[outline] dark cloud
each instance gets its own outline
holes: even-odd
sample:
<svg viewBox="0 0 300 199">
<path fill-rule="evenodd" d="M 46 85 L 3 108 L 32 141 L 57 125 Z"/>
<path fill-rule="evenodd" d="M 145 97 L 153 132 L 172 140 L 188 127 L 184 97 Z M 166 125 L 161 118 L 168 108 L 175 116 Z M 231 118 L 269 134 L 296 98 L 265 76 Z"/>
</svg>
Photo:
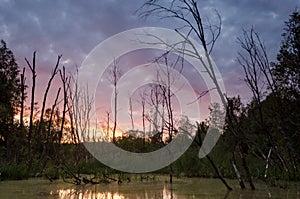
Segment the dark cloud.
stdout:
<svg viewBox="0 0 300 199">
<path fill-rule="evenodd" d="M 146 21 L 141 19 L 133 13 L 141 6 L 142 1 L 123 0 L 106 0 L 102 1 L 96 0 L 87 1 L 55 0 L 50 1 L 30 0 L 23 1 L 11 0 L 0 0 L 0 37 L 6 41 L 8 45 L 14 52 L 21 65 L 24 65 L 24 57 L 30 57 L 35 49 L 38 52 L 41 69 L 45 73 L 50 72 L 57 55 L 62 53 L 64 64 L 68 67 L 72 67 L 76 64 L 79 65 L 90 51 L 100 42 L 112 35 L 122 31 L 136 27 L 149 26 L 159 26 L 176 28 L 176 21 L 153 19 Z M 264 0 L 204 0 L 198 2 L 204 15 L 211 17 L 213 14 L 213 9 L 217 9 L 221 15 L 223 22 L 222 33 L 216 45 L 212 56 L 223 75 L 228 92 L 231 94 L 243 93 L 247 95 L 243 81 L 242 69 L 238 65 L 235 60 L 239 48 L 237 42 L 237 38 L 241 33 L 242 28 L 248 29 L 252 26 L 259 32 L 264 40 L 272 59 L 274 59 L 280 45 L 281 35 L 284 23 L 292 12 L 300 2 L 300 0 L 288 0 L 284 1 Z"/>
<path fill-rule="evenodd" d="M 215 49 L 212 55 L 213 58 L 220 70 L 224 78 L 225 84 L 229 95 L 234 95 L 241 94 L 245 99 L 249 99 L 250 94 L 244 82 L 243 71 L 236 60 L 237 54 L 240 49 L 237 39 L 242 33 L 243 29 L 247 30 L 253 27 L 260 35 L 266 45 L 270 60 L 276 60 L 276 55 L 280 47 L 281 35 L 284 25 L 284 21 L 288 20 L 289 16 L 296 8 L 300 1 L 288 0 L 283 3 L 279 1 L 265 0 L 243 0 L 237 1 L 233 0 L 223 1 L 215 0 L 205 1 L 204 6 L 209 12 L 204 13 L 207 15 L 211 15 L 210 9 L 216 8 L 222 17 L 222 32 L 220 37 L 216 44 Z"/>
</svg>

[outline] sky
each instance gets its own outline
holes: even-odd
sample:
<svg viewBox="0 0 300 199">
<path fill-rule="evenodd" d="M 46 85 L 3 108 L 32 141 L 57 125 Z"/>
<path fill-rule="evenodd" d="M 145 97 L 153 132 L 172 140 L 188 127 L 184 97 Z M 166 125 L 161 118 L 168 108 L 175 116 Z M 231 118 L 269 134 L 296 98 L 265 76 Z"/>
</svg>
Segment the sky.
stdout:
<svg viewBox="0 0 300 199">
<path fill-rule="evenodd" d="M 27 67 L 24 58 L 31 59 L 33 51 L 37 51 L 38 74 L 37 97 L 38 103 L 48 78 L 59 54 L 63 55 L 61 63 L 69 71 L 74 71 L 76 66 L 80 66 L 83 61 L 93 48 L 106 39 L 120 32 L 134 28 L 152 26 L 170 28 L 179 28 L 176 20 L 163 20 L 153 17 L 142 19 L 135 12 L 142 4 L 144 0 L 92 0 L 86 1 L 72 0 L 54 0 L 50 1 L 34 0 L 0 0 L 0 38 L 6 41 L 7 45 L 13 52 L 20 67 Z M 251 94 L 244 81 L 243 69 L 236 61 L 237 53 L 241 50 L 236 38 L 241 35 L 243 28 L 248 29 L 253 26 L 260 35 L 266 45 L 270 60 L 275 60 L 279 48 L 284 25 L 284 21 L 288 20 L 289 16 L 300 4 L 300 0 L 199 0 L 198 5 L 203 16 L 211 17 L 214 9 L 218 10 L 222 18 L 222 32 L 211 55 L 220 71 L 224 81 L 227 95 L 232 96 L 241 95 L 244 102 L 249 101 Z M 26 81 L 30 86 L 30 75 Z"/>
</svg>

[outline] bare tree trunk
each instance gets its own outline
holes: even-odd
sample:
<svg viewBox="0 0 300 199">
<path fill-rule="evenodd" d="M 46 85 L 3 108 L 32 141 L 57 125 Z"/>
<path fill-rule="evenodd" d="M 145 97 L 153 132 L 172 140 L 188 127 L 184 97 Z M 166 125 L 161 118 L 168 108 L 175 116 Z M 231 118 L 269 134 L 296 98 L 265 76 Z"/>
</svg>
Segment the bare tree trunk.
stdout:
<svg viewBox="0 0 300 199">
<path fill-rule="evenodd" d="M 188 31 L 188 35 L 184 35 L 176 30 L 177 33 L 182 37 L 185 47 L 180 46 L 179 48 L 173 44 L 169 44 L 165 41 L 158 41 L 160 42 L 177 53 L 181 53 L 185 56 L 190 56 L 197 59 L 202 62 L 206 72 L 214 83 L 214 85 L 218 93 L 224 107 L 226 107 L 227 103 L 219 84 L 209 55 L 212 51 L 215 43 L 219 36 L 221 31 L 221 18 L 217 11 L 216 13 L 219 24 L 212 24 L 204 25 L 202 21 L 202 17 L 199 10 L 198 2 L 195 0 L 186 1 L 174 0 L 170 2 L 160 1 L 147 0 L 140 8 L 140 16 L 146 18 L 150 16 L 156 15 L 160 17 L 160 18 L 177 19 L 183 23 L 183 27 Z M 197 49 L 191 40 L 189 39 L 190 35 L 194 35 L 198 39 L 202 45 L 205 54 L 203 57 Z M 173 117 L 171 107 L 167 107 L 169 116 Z M 186 46 L 192 47 L 193 51 L 184 51 Z M 175 126 L 170 121 L 171 128 Z M 207 38 L 212 38 L 208 43 Z M 222 182 L 226 182 L 223 178 Z M 229 185 L 225 187 L 229 189 Z M 141 11 L 141 10 L 146 9 L 146 11 Z M 221 175 L 219 179 L 222 179 Z M 168 96 L 170 97 L 170 92 Z"/>
<path fill-rule="evenodd" d="M 246 188 L 243 180 L 239 172 L 236 164 L 236 160 L 235 155 L 233 150 L 232 159 L 232 165 L 233 167 L 238 180 L 241 188 L 244 189 Z"/>
<path fill-rule="evenodd" d="M 36 51 L 34 51 L 33 55 L 32 66 L 30 63 L 25 57 L 25 59 L 31 71 L 32 75 L 32 81 L 31 98 L 30 115 L 29 129 L 27 141 L 28 159 L 28 169 L 30 172 L 32 161 L 32 156 L 31 145 L 33 130 L 33 119 L 34 109 L 35 91 L 36 73 L 36 68 L 35 70 L 36 64 Z"/>
<path fill-rule="evenodd" d="M 268 153 L 268 156 L 266 158 L 266 162 L 265 171 L 264 178 L 266 179 L 267 178 L 267 174 L 269 166 L 269 160 L 271 155 L 272 147 L 271 147 Z"/>
<path fill-rule="evenodd" d="M 231 160 L 234 171 L 239 182 L 239 184 L 241 188 L 241 189 L 245 189 L 246 188 L 245 185 L 244 181 L 241 175 L 240 174 L 240 173 L 237 166 L 235 152 L 236 145 L 235 145 L 232 152 L 232 160 Z"/>
<path fill-rule="evenodd" d="M 216 165 L 210 157 L 209 155 L 206 155 L 206 157 L 212 166 L 217 176 L 225 186 L 227 189 L 227 190 L 231 191 L 232 189 L 228 184 L 224 178 L 219 171 L 219 170 Z"/>
<path fill-rule="evenodd" d="M 214 170 L 217 176 L 225 186 L 229 192 L 230 191 L 233 190 L 229 185 L 225 179 L 220 173 L 218 168 L 214 162 L 207 153 L 206 157 L 210 163 Z M 201 137 L 201 133 L 207 132 L 207 128 L 203 125 L 206 125 L 203 123 L 199 124 L 198 122 L 197 125 L 197 135 L 198 139 L 194 139 L 195 143 L 200 147 L 202 146 L 203 142 Z"/>
<path fill-rule="evenodd" d="M 68 101 L 67 106 L 67 111 L 69 116 L 70 122 L 71 131 L 72 139 L 75 145 L 79 142 L 79 138 L 75 132 L 76 130 L 74 124 L 74 113 L 73 111 L 74 109 L 72 101 L 73 103 L 73 95 L 71 85 L 71 81 L 72 77 L 70 75 L 70 81 L 67 82 L 67 89 L 69 94 L 68 97 L 69 100 L 66 101 Z"/>
<path fill-rule="evenodd" d="M 18 144 L 23 144 L 24 136 L 25 138 L 24 123 L 24 118 L 23 120 L 24 115 L 24 111 L 25 95 L 25 68 L 24 66 L 21 76 L 21 102 L 20 119 L 20 132 L 19 130 L 20 135 L 18 137 L 20 138 L 17 141 Z M 20 150 L 17 150 L 16 153 L 16 160 L 17 164 L 19 163 L 20 159 Z"/>
<path fill-rule="evenodd" d="M 118 98 L 117 90 L 117 86 L 115 83 L 114 92 L 114 119 L 113 134 L 113 142 L 114 144 L 116 140 L 115 139 L 116 130 L 117 124 L 117 96 Z"/>
<path fill-rule="evenodd" d="M 21 103 L 20 118 L 20 125 L 22 136 L 24 136 L 24 122 L 23 118 L 24 114 L 24 110 L 25 94 L 25 68 L 23 68 L 23 71 L 21 75 Z"/>
<path fill-rule="evenodd" d="M 61 89 L 60 87 L 57 92 L 55 100 L 53 105 L 52 106 L 50 115 L 47 128 L 46 143 L 43 148 L 43 153 L 42 151 L 41 159 L 43 159 L 42 165 L 42 171 L 44 170 L 47 164 L 48 158 L 50 154 L 50 149 L 54 142 L 54 140 L 53 136 L 51 132 L 51 128 L 53 119 L 53 115 L 56 107 L 58 104 L 58 100 Z"/>
<path fill-rule="evenodd" d="M 245 170 L 248 181 L 252 190 L 255 190 L 255 186 L 254 186 L 252 178 L 245 158 L 245 155 L 242 148 L 240 144 L 239 144 L 238 148 L 239 148 L 240 155 L 242 160 L 242 164 Z"/>
<path fill-rule="evenodd" d="M 228 105 L 227 106 L 227 127 L 229 131 L 232 134 L 234 142 L 234 147 L 232 153 L 232 164 L 235 172 L 240 184 L 240 186 L 243 190 L 245 187 L 245 185 L 237 167 L 235 153 L 236 147 L 238 147 L 238 150 L 242 161 L 242 165 L 246 173 L 246 175 L 251 187 L 253 190 L 255 189 L 247 164 L 241 145 L 242 138 L 246 138 L 243 134 L 242 128 L 239 119 L 238 114 L 242 114 L 243 112 L 242 104 L 239 97 L 237 98 L 227 98 Z"/>
<path fill-rule="evenodd" d="M 151 122 L 153 123 L 154 128 L 154 132 L 155 134 L 159 132 L 159 123 L 158 118 L 161 114 L 160 113 L 159 106 L 161 102 L 162 102 L 160 98 L 161 98 L 160 87 L 158 85 L 154 85 L 151 90 L 150 95 L 151 104 L 155 107 L 154 114 L 152 117 L 154 117 Z"/>
<path fill-rule="evenodd" d="M 131 127 L 133 131 L 134 129 L 134 125 L 133 112 L 132 101 L 132 97 L 130 97 L 129 100 L 130 116 L 131 122 Z"/>
<path fill-rule="evenodd" d="M 107 136 L 109 136 L 110 130 L 110 112 L 108 111 L 106 112 L 107 116 Z"/>
<path fill-rule="evenodd" d="M 67 85 L 68 88 L 67 89 L 69 94 L 68 98 L 71 100 L 68 100 L 67 107 L 68 112 L 70 121 L 71 133 L 72 138 L 73 142 L 72 142 L 75 146 L 74 159 L 75 161 L 74 166 L 76 169 L 76 173 L 78 178 L 80 174 L 80 169 L 78 165 L 79 165 L 81 151 L 80 148 L 80 140 L 78 130 L 75 125 L 76 117 L 75 113 L 76 109 L 74 106 L 77 106 L 74 104 L 74 100 L 76 97 L 77 88 L 76 90 L 77 84 L 76 80 L 75 82 L 75 93 L 72 92 L 72 90 L 70 80 Z M 70 79 L 71 81 L 71 76 Z"/>
<path fill-rule="evenodd" d="M 117 125 L 117 102 L 118 98 L 117 83 L 120 77 L 121 77 L 121 73 L 120 69 L 118 65 L 118 61 L 116 60 L 114 60 L 112 67 L 110 71 L 110 76 L 111 74 L 110 80 L 114 87 L 114 120 L 113 133 L 113 137 L 112 142 L 115 143 L 116 139 L 115 137 Z"/>
<path fill-rule="evenodd" d="M 61 88 L 59 88 L 57 92 L 55 100 L 52 106 L 49 120 L 47 129 L 48 135 L 48 143 L 53 143 L 54 141 L 52 136 L 51 129 L 53 119 L 53 115 L 56 107 L 57 107 L 58 103 L 58 99 L 60 94 Z M 50 148 L 49 146 L 48 149 Z"/>
<path fill-rule="evenodd" d="M 280 167 L 284 169 L 288 173 L 288 169 L 286 161 L 281 154 L 281 152 L 278 148 L 278 142 L 271 133 L 264 120 L 262 112 L 262 94 L 265 88 L 265 84 L 268 86 L 275 98 L 275 102 L 277 106 L 276 110 L 279 114 L 280 124 L 285 129 L 284 119 L 282 117 L 282 112 L 283 108 L 281 104 L 281 100 L 276 91 L 276 84 L 273 77 L 267 55 L 266 49 L 257 32 L 253 28 L 248 32 L 244 30 L 242 38 L 238 38 L 240 44 L 242 48 L 245 52 L 245 54 L 239 53 L 238 61 L 243 68 L 245 73 L 246 78 L 246 82 L 248 86 L 251 90 L 255 101 L 258 105 L 259 113 L 259 119 L 258 121 L 261 126 L 266 132 L 272 145 L 274 152 L 280 163 Z M 291 162 L 295 169 L 294 149 L 291 145 L 290 138 L 286 135 L 285 131 L 279 131 L 280 134 L 284 141 L 288 154 L 290 158 Z M 261 79 L 262 76 L 266 79 Z"/>
<path fill-rule="evenodd" d="M 146 124 L 145 122 L 146 116 L 145 112 L 146 106 L 146 92 L 145 90 L 141 92 L 140 95 L 141 101 L 140 101 L 142 109 L 142 120 L 143 136 L 143 147 L 145 146 L 146 132 L 146 126 L 145 128 Z"/>
<path fill-rule="evenodd" d="M 168 143 L 172 142 L 173 138 L 175 135 L 174 117 L 173 113 L 172 98 L 174 96 L 171 90 L 171 87 L 175 80 L 176 82 L 175 74 L 172 74 L 171 66 L 172 67 L 176 66 L 174 65 L 169 65 L 168 60 L 168 54 L 166 54 L 161 57 L 164 58 L 164 62 L 166 67 L 166 70 L 159 70 L 158 68 L 157 75 L 157 80 L 160 88 L 163 101 L 167 110 L 167 119 L 162 124 L 163 128 L 165 126 L 167 130 L 168 136 L 167 140 L 165 141 Z M 170 164 L 169 169 L 169 182 L 172 183 L 173 181 L 173 169 L 172 164 Z M 158 66 L 159 64 L 158 60 L 157 60 Z"/>
<path fill-rule="evenodd" d="M 142 103 L 142 122 L 143 128 L 144 140 L 145 138 L 145 132 L 146 134 L 145 125 L 145 101 L 143 98 Z"/>
<path fill-rule="evenodd" d="M 60 71 L 60 75 L 63 85 L 63 107 L 62 118 L 60 131 L 59 136 L 59 144 L 60 144 L 62 139 L 64 127 L 65 122 L 66 110 L 68 102 L 68 85 L 69 77 L 66 76 L 65 72 L 65 68 L 64 66 L 62 72 L 60 69 L 59 73 Z"/>
<path fill-rule="evenodd" d="M 61 145 L 63 134 L 65 122 L 66 111 L 68 100 L 68 81 L 69 77 L 66 76 L 65 71 L 65 67 L 63 67 L 62 72 L 60 69 L 60 75 L 63 86 L 63 109 L 61 123 L 58 139 L 57 148 L 56 148 L 55 167 L 55 173 L 54 178 L 57 179 L 59 178 L 59 172 L 60 164 L 61 156 L 60 158 L 61 152 Z"/>
<path fill-rule="evenodd" d="M 79 97 L 80 99 L 80 90 L 78 87 L 78 81 L 76 78 L 74 81 L 74 89 L 71 88 L 71 84 L 69 80 L 68 85 L 69 98 L 70 100 L 68 104 L 68 110 L 70 119 L 71 131 L 73 139 L 73 141 L 75 145 L 75 155 L 74 153 L 75 159 L 75 166 L 77 177 L 79 177 L 81 168 L 80 169 L 79 163 L 81 156 L 82 152 L 81 147 L 81 142 L 79 134 L 79 130 L 81 129 L 81 114 L 79 106 L 80 106 Z"/>
<path fill-rule="evenodd" d="M 57 59 L 57 62 L 53 70 L 50 78 L 47 84 L 47 86 L 43 97 L 42 108 L 40 114 L 40 121 L 38 126 L 37 133 L 42 133 L 40 132 L 43 124 L 43 118 L 45 110 L 45 109 L 47 98 L 48 93 L 51 86 L 51 84 L 58 71 L 58 68 L 60 60 L 62 56 L 63 55 L 59 55 Z"/>
</svg>

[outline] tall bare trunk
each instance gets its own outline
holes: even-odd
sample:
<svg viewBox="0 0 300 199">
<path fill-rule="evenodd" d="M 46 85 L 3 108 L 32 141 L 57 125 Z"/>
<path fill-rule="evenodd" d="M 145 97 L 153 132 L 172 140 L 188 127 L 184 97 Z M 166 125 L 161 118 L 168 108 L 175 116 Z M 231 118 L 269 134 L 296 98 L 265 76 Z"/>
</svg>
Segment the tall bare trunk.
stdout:
<svg viewBox="0 0 300 199">
<path fill-rule="evenodd" d="M 131 122 L 131 127 L 133 131 L 134 129 L 134 125 L 133 112 L 132 101 L 132 97 L 130 97 L 129 100 L 130 116 Z"/>
<path fill-rule="evenodd" d="M 20 121 L 20 132 L 19 130 L 20 135 L 18 137 L 20 138 L 17 141 L 18 144 L 23 144 L 24 136 L 25 138 L 24 123 L 24 118 L 23 120 L 24 115 L 24 111 L 25 95 L 25 68 L 24 66 L 21 76 L 21 100 Z M 16 162 L 19 163 L 20 159 L 20 150 L 16 150 Z"/>
<path fill-rule="evenodd" d="M 115 139 L 116 130 L 117 124 L 117 96 L 118 98 L 117 90 L 117 86 L 115 83 L 114 92 L 114 119 L 113 134 L 113 142 L 114 144 L 116 140 Z"/>
<path fill-rule="evenodd" d="M 37 133 L 41 133 L 41 129 L 43 124 L 43 118 L 45 110 L 46 103 L 47 99 L 47 96 L 51 86 L 51 84 L 53 80 L 57 73 L 60 60 L 62 56 L 63 55 L 59 55 L 57 59 L 57 62 L 53 70 L 50 78 L 47 84 L 47 86 L 43 97 L 42 108 L 40 114 L 40 119 L 39 124 L 37 129 Z"/>
<path fill-rule="evenodd" d="M 27 161 L 28 165 L 27 164 L 29 172 L 30 171 L 32 162 L 32 156 L 31 145 L 33 130 L 33 120 L 34 108 L 35 92 L 36 74 L 36 51 L 34 51 L 33 55 L 32 66 L 30 63 L 25 57 L 25 59 L 29 68 L 30 68 L 32 75 L 32 82 L 31 97 L 30 114 L 29 130 L 28 135 L 27 141 L 28 159 Z"/>
<path fill-rule="evenodd" d="M 61 123 L 58 139 L 57 147 L 56 151 L 55 164 L 56 169 L 54 178 L 59 178 L 59 177 L 58 173 L 60 164 L 61 156 L 60 158 L 61 152 L 61 145 L 63 134 L 64 127 L 65 123 L 66 110 L 68 101 L 68 86 L 68 79 L 69 79 L 66 75 L 65 71 L 65 67 L 63 67 L 63 69 L 59 71 L 60 73 L 61 80 L 63 85 L 63 109 Z"/>
</svg>

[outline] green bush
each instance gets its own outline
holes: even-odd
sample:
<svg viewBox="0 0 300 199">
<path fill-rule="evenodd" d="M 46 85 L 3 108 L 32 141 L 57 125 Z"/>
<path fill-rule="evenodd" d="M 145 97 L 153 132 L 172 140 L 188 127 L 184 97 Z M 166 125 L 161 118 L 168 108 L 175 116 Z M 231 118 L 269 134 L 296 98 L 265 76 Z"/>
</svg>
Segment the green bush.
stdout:
<svg viewBox="0 0 300 199">
<path fill-rule="evenodd" d="M 4 164 L 0 165 L 0 179 L 3 180 L 18 180 L 27 179 L 29 176 L 25 165 L 21 165 L 7 164 Z"/>
</svg>

